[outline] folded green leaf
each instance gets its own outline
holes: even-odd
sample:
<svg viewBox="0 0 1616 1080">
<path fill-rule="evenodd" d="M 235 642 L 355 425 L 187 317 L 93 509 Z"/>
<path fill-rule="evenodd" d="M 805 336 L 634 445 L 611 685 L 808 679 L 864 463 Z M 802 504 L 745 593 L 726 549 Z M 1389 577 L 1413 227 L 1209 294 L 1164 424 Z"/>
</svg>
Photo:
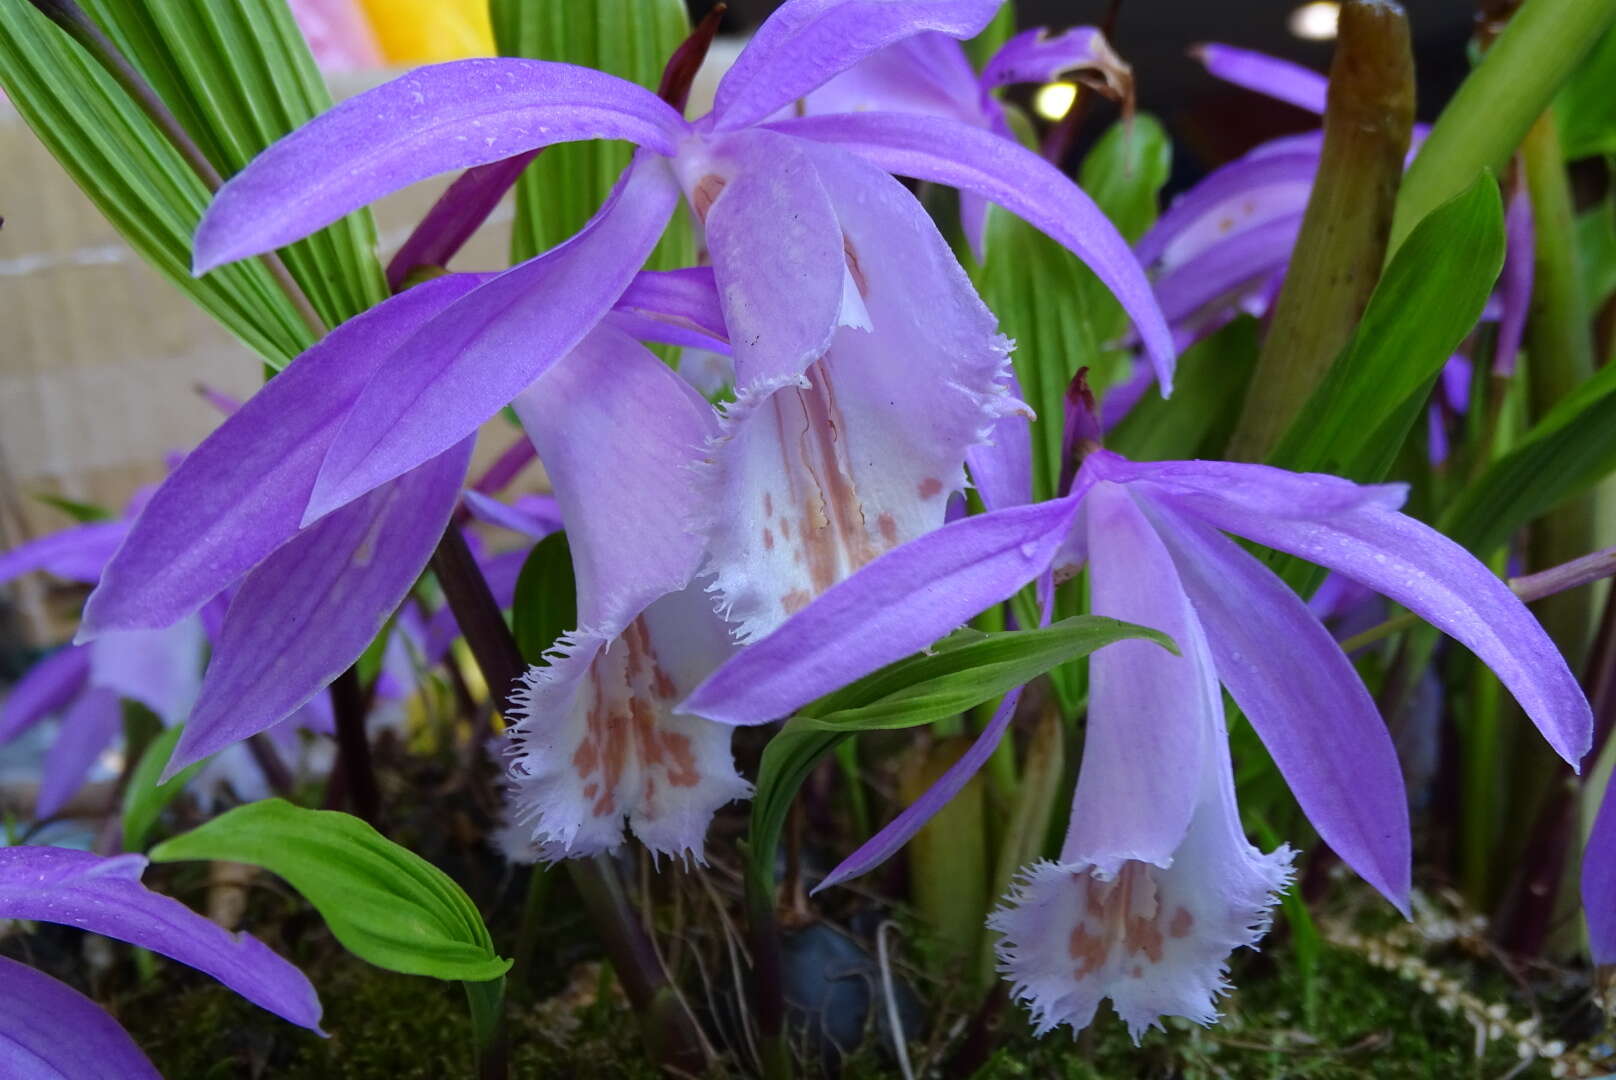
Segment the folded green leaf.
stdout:
<svg viewBox="0 0 1616 1080">
<path fill-rule="evenodd" d="M 195 280 L 189 273 L 192 234 L 210 197 L 206 188 L 178 153 L 97 62 L 25 0 L 0 0 L 0 84 L 21 115 L 100 211 L 144 259 L 273 366 L 281 368 L 313 341 L 309 330 L 264 265 L 256 260 L 236 264 Z"/>
<path fill-rule="evenodd" d="M 181 792 L 206 762 L 196 762 L 184 769 L 166 783 L 157 783 L 183 730 L 181 725 L 166 728 L 147 745 L 125 788 L 122 808 L 123 850 L 132 852 L 139 851 L 144 847 L 147 835 L 164 808 Z"/>
<path fill-rule="evenodd" d="M 1616 27 L 1605 32 L 1556 95 L 1553 110 L 1559 129 L 1564 157 L 1569 160 L 1616 153 L 1616 93 L 1611 92 L 1616 83 Z"/>
<path fill-rule="evenodd" d="M 332 106 L 331 98 L 285 0 L 86 0 L 86 7 L 145 78 L 223 176 L 232 176 L 268 145 Z M 376 229 L 369 210 L 362 210 L 281 251 L 289 272 L 329 327 L 378 304 L 388 294 L 382 268 L 375 254 Z"/>
<path fill-rule="evenodd" d="M 343 813 L 303 809 L 276 798 L 241 806 L 190 832 L 160 844 L 149 853 L 153 861 L 226 860 L 256 865 L 283 877 L 318 910 L 338 941 L 361 958 L 386 970 L 475 983 L 497 980 L 511 965 L 497 955 L 480 914 L 460 886 L 435 866 L 381 835 L 359 819 Z"/>
</svg>

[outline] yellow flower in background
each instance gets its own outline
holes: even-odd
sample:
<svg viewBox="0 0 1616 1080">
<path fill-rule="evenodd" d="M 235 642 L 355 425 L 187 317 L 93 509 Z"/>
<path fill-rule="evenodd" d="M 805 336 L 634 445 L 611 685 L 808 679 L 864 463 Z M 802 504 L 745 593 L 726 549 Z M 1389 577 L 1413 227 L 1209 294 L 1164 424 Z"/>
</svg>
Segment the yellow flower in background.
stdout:
<svg viewBox="0 0 1616 1080">
<path fill-rule="evenodd" d="M 388 65 L 435 62 L 495 54 L 495 48 L 486 0 L 360 0 Z"/>
</svg>

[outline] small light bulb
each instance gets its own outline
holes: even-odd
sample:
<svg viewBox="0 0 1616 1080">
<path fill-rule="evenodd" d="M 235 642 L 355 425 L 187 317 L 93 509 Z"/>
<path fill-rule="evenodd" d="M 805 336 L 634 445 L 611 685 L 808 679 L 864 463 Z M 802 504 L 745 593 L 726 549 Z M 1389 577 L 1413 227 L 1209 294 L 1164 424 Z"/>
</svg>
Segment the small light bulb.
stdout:
<svg viewBox="0 0 1616 1080">
<path fill-rule="evenodd" d="M 1288 29 L 1295 36 L 1305 40 L 1322 41 L 1336 38 L 1341 5 L 1331 0 L 1313 0 L 1294 9 L 1288 19 Z"/>
<path fill-rule="evenodd" d="M 1077 86 L 1069 82 L 1053 82 L 1041 86 L 1034 95 L 1033 104 L 1034 111 L 1041 117 L 1050 121 L 1057 121 L 1065 117 L 1075 102 L 1077 95 Z"/>
</svg>

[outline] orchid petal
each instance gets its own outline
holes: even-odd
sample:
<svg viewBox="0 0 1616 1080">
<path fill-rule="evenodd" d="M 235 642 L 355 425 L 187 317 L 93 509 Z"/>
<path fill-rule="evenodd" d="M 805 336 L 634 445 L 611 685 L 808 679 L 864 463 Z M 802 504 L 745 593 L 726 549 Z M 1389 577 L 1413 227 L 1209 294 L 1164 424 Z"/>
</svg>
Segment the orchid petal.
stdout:
<svg viewBox="0 0 1616 1080">
<path fill-rule="evenodd" d="M 1336 476 L 1318 473 L 1300 473 L 1264 465 L 1215 461 L 1132 462 L 1114 453 L 1101 450 L 1084 460 L 1086 469 L 1096 477 L 1124 483 L 1146 481 L 1178 496 L 1224 498 L 1254 513 L 1285 519 L 1306 520 L 1371 507 L 1397 511 L 1407 498 L 1407 484 L 1396 483 L 1364 485 Z"/>
<path fill-rule="evenodd" d="M 292 1023 L 318 1032 L 321 1010 L 317 995 L 305 975 L 250 935 L 231 933 L 177 901 L 147 889 L 139 880 L 148 860 L 138 855 L 102 856 L 61 848 L 25 846 L 0 849 L 0 917 L 56 923 L 118 939 L 156 952 L 208 974 L 248 1000 Z"/>
<path fill-rule="evenodd" d="M 140 702 L 168 725 L 183 721 L 195 703 L 200 686 L 203 655 L 207 641 L 200 618 L 188 617 L 170 627 L 154 630 L 116 631 L 101 635 L 87 646 L 91 651 L 90 684 L 114 691 L 120 697 Z"/>
<path fill-rule="evenodd" d="M 122 703 L 114 691 L 90 686 L 65 712 L 43 763 L 35 813 L 36 819 L 45 820 L 58 814 L 81 787 L 95 762 L 120 733 L 122 721 Z"/>
<path fill-rule="evenodd" d="M 492 278 L 419 327 L 365 386 L 327 452 L 303 519 L 306 524 L 455 446 L 505 406 L 585 336 L 618 299 L 656 243 L 677 202 L 678 191 L 664 163 L 641 155 L 629 165 L 606 204 L 581 231 L 558 247 Z"/>
<path fill-rule="evenodd" d="M 716 147 L 710 173 L 688 184 L 700 217 L 702 193 L 721 182 L 722 187 L 705 210 L 706 241 L 734 355 L 737 384 L 742 388 L 796 378 L 826 350 L 841 319 L 847 267 L 834 210 L 811 159 L 798 144 L 775 133 L 750 131 L 723 139 Z"/>
<path fill-rule="evenodd" d="M 288 540 L 297 530 L 326 449 L 363 387 L 386 358 L 418 327 L 485 279 L 475 275 L 450 275 L 423 283 L 344 323 L 268 383 L 187 456 L 152 497 L 87 602 L 79 635 L 82 640 L 104 631 L 168 626 L 193 612 Z"/>
<path fill-rule="evenodd" d="M 711 675 L 678 709 L 734 725 L 758 724 L 789 715 L 806 703 L 931 644 L 989 606 L 1003 601 L 1045 570 L 1074 520 L 1082 488 L 1068 498 L 969 517 L 946 525 L 880 557 L 830 589 L 771 634 L 742 651 Z"/>
<path fill-rule="evenodd" d="M 73 988 L 24 964 L 0 956 L 0 1052 L 11 1080 L 163 1080 L 132 1039 L 103 1008 Z"/>
<path fill-rule="evenodd" d="M 1175 657 L 1151 641 L 1121 641 L 1096 652 L 1090 660 L 1089 719 L 1066 848 L 1107 870 L 1128 859 L 1166 866 L 1184 837 L 1199 797 L 1203 758 L 1223 731 L 1221 692 L 1204 636 L 1163 541 L 1123 486 L 1100 482 L 1091 489 L 1085 502 L 1092 613 L 1151 627 L 1173 638 L 1183 655 Z"/>
<path fill-rule="evenodd" d="M 1328 83 L 1327 77 L 1303 66 L 1258 52 L 1215 43 L 1199 45 L 1193 52 L 1211 74 L 1220 79 L 1319 115 L 1325 112 Z"/>
<path fill-rule="evenodd" d="M 1587 922 L 1591 958 L 1596 965 L 1616 964 L 1616 787 L 1607 787 L 1583 854 L 1580 893 Z"/>
<path fill-rule="evenodd" d="M 1510 198 L 1506 214 L 1506 249 L 1499 287 L 1501 307 L 1493 365 L 1494 374 L 1506 377 L 1514 373 L 1527 317 L 1531 306 L 1535 269 L 1535 228 L 1530 196 L 1524 185 Z"/>
<path fill-rule="evenodd" d="M 1218 528 L 1324 566 L 1360 582 L 1399 603 L 1466 646 L 1494 671 L 1557 752 L 1575 767 L 1591 744 L 1592 717 L 1588 702 L 1556 647 L 1522 602 L 1470 552 L 1419 521 L 1388 508 L 1384 499 L 1370 497 L 1355 505 L 1345 505 L 1332 493 L 1311 503 L 1299 494 L 1297 479 L 1323 490 L 1350 482 L 1323 477 L 1275 477 L 1280 471 L 1261 466 L 1221 463 L 1203 470 L 1204 463 L 1172 463 L 1157 474 L 1173 478 L 1159 488 L 1165 502 Z M 1141 476 L 1152 471 L 1148 466 L 1135 466 Z"/>
<path fill-rule="evenodd" d="M 49 534 L 0 554 L 0 585 L 26 573 L 44 571 L 66 580 L 88 584 L 96 584 L 110 558 L 129 531 L 127 521 L 104 521 L 85 524 Z"/>
<path fill-rule="evenodd" d="M 674 704 L 735 649 L 701 589 L 693 587 L 655 600 L 615 638 L 583 633 L 565 639 L 548 666 L 531 668 L 512 697 L 508 776 L 511 822 L 504 841 L 513 856 L 548 860 L 597 854 L 617 848 L 623 839 L 624 822 L 653 853 L 701 859 L 703 839 L 713 813 L 724 803 L 749 796 L 752 788 L 733 770 L 730 727 L 673 712 Z"/>
<path fill-rule="evenodd" d="M 1135 254 L 1146 267 L 1162 260 L 1168 267 L 1178 266 L 1236 233 L 1281 217 L 1299 216 L 1305 210 L 1320 160 L 1317 153 L 1293 152 L 1249 155 L 1221 167 L 1176 199 L 1135 246 Z"/>
<path fill-rule="evenodd" d="M 600 328 L 516 399 L 515 409 L 538 450 L 560 506 L 576 577 L 580 626 L 591 632 L 614 637 L 655 598 L 685 588 L 700 565 L 703 548 L 690 523 L 694 468 L 717 429 L 712 408 L 673 371 L 637 343 L 608 328 Z"/>
<path fill-rule="evenodd" d="M 1101 30 L 1090 26 L 1076 26 L 1055 35 L 1044 28 L 1031 28 L 1014 35 L 1001 46 L 983 69 L 979 80 L 984 89 L 1019 83 L 1042 83 L 1058 79 L 1078 69 L 1098 69 L 1109 86 L 1130 72 L 1128 66 L 1117 56 Z"/>
<path fill-rule="evenodd" d="M 961 39 L 974 37 L 990 23 L 1003 0 L 787 0 L 760 27 L 717 86 L 713 107 L 714 130 L 730 131 L 756 124 L 883 48 L 928 30 Z"/>
<path fill-rule="evenodd" d="M 948 495 L 963 488 L 965 451 L 988 437 L 999 415 L 1026 408 L 1006 393 L 1009 345 L 931 220 L 909 192 L 889 175 L 834 147 L 801 142 L 831 200 L 841 238 L 840 248 L 871 329 L 842 328 L 804 374 L 806 385 L 783 384 L 769 393 L 742 391 L 725 416 L 723 438 L 711 454 L 708 543 L 716 590 L 742 641 L 760 637 L 830 586 L 880 554 L 943 524 Z"/>
<path fill-rule="evenodd" d="M 966 454 L 972 484 L 978 492 L 986 509 L 995 510 L 1032 502 L 1031 409 L 1016 409 L 999 417 L 987 442 L 971 447 Z M 1012 371 L 1007 381 L 1007 392 L 1017 400 L 1023 395 Z"/>
<path fill-rule="evenodd" d="M 1288 264 L 1301 224 L 1300 215 L 1272 219 L 1232 235 L 1160 275 L 1155 282 L 1155 295 L 1166 317 L 1176 324 L 1196 315 L 1216 302 L 1224 301 L 1237 291 L 1260 283 L 1270 274 Z"/>
<path fill-rule="evenodd" d="M 624 139 L 670 156 L 688 126 L 673 108 L 644 88 L 606 73 L 568 64 L 516 58 L 479 58 L 424 67 L 337 105 L 269 147 L 222 187 L 198 226 L 195 245 L 195 273 L 284 246 L 385 195 L 442 172 L 492 163 L 541 146 L 587 139 Z"/>
<path fill-rule="evenodd" d="M 1197 613 L 1206 628 L 1220 678 L 1260 736 L 1302 808 L 1327 845 L 1407 916 L 1412 844 L 1407 797 L 1396 751 L 1369 693 L 1335 641 L 1292 590 L 1252 556 L 1214 530 L 1163 505 L 1149 504 L 1146 509 L 1155 519 Z"/>
<path fill-rule="evenodd" d="M 462 496 L 466 507 L 478 520 L 516 532 L 536 541 L 561 528 L 560 510 L 556 507 L 553 497 L 545 496 L 546 502 L 537 507 L 513 505 L 469 489 Z"/>
<path fill-rule="evenodd" d="M 960 43 L 944 33 L 924 32 L 905 38 L 877 51 L 808 94 L 800 102 L 800 116 L 869 111 L 887 111 L 951 116 L 969 123 L 983 123 L 980 90 L 975 72 Z"/>
<path fill-rule="evenodd" d="M 1046 161 L 1011 140 L 948 118 L 890 113 L 863 113 L 794 119 L 770 126 L 795 136 L 836 143 L 863 156 L 886 171 L 977 192 L 1035 226 L 1080 257 L 1116 297 L 1134 321 L 1166 393 L 1171 388 L 1174 353 L 1170 332 L 1140 265 L 1113 224 L 1075 183 Z"/>
<path fill-rule="evenodd" d="M 708 337 L 722 342 L 728 340 L 728 332 L 712 267 L 694 267 L 669 271 L 640 271 L 615 303 L 614 311 L 630 312 L 686 324 Z"/>
<path fill-rule="evenodd" d="M 243 581 L 230 606 L 195 708 L 165 771 L 164 778 L 215 751 L 280 723 L 359 659 L 421 573 L 447 526 L 471 455 L 470 439 L 308 528 L 253 570 Z"/>
<path fill-rule="evenodd" d="M 9 742 L 42 720 L 66 707 L 85 688 L 90 668 L 90 652 L 87 646 L 67 646 L 41 659 L 12 686 L 0 707 L 0 744 Z"/>
</svg>

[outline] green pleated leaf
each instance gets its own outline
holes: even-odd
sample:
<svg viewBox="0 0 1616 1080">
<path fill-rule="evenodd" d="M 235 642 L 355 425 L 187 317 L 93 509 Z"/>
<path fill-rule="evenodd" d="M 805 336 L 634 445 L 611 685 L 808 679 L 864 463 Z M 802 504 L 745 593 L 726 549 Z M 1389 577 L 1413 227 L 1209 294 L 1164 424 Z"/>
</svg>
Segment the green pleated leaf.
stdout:
<svg viewBox="0 0 1616 1080">
<path fill-rule="evenodd" d="M 223 176 L 232 176 L 267 146 L 330 107 L 331 98 L 285 0 L 86 0 L 86 7 L 140 71 Z M 376 230 L 369 210 L 362 210 L 281 251 L 286 267 L 329 327 L 378 304 L 387 294 L 383 270 L 375 254 Z"/>
<path fill-rule="evenodd" d="M 487 982 L 501 978 L 511 964 L 497 955 L 481 915 L 459 885 L 430 863 L 386 838 L 357 818 L 344 813 L 303 809 L 278 798 L 240 806 L 192 831 L 158 845 L 149 853 L 153 861 L 224 860 L 256 865 L 285 879 L 318 910 L 337 939 L 349 950 L 370 963 L 388 970 L 449 980 Z"/>
<path fill-rule="evenodd" d="M 256 259 L 236 264 L 194 280 L 189 273 L 192 234 L 210 197 L 206 188 L 178 153 L 97 62 L 25 0 L 0 0 L 0 84 L 21 115 L 87 196 L 139 255 L 270 364 L 281 368 L 313 341 L 313 336 L 264 265 Z"/>
<path fill-rule="evenodd" d="M 1268 463 L 1293 470 L 1328 472 L 1365 483 L 1384 479 L 1443 367 L 1477 322 L 1502 265 L 1504 249 L 1503 213 L 1497 183 L 1484 172 L 1468 188 L 1430 213 L 1416 227 L 1388 264 L 1351 339 L 1270 458 Z"/>
<path fill-rule="evenodd" d="M 1608 365 L 1536 424 L 1511 451 L 1490 465 L 1460 492 L 1443 514 L 1441 529 L 1483 558 L 1508 541 L 1517 529 L 1616 472 L 1616 365 Z"/>
<path fill-rule="evenodd" d="M 490 9 L 496 42 L 501 54 L 572 63 L 595 68 L 655 90 L 670 54 L 686 39 L 690 28 L 683 0 L 491 0 Z M 526 260 L 570 237 L 596 212 L 630 158 L 631 148 L 625 143 L 596 141 L 547 148 L 526 170 L 516 189 L 517 207 L 512 242 L 512 261 Z M 673 269 L 695 262 L 693 234 L 682 204 L 647 266 L 653 269 Z"/>
<path fill-rule="evenodd" d="M 157 783 L 183 731 L 183 725 L 167 727 L 149 742 L 130 778 L 124 793 L 122 810 L 123 850 L 132 852 L 143 850 L 147 836 L 163 810 L 185 787 L 203 766 L 205 761 L 196 762 L 182 770 L 166 783 Z"/>
<path fill-rule="evenodd" d="M 1012 358 L 1023 394 L 1039 418 L 1032 424 L 1034 496 L 1038 501 L 1053 497 L 1059 477 L 1065 390 L 1079 367 L 1090 367 L 1090 384 L 1100 390 L 1122 378 L 1130 369 L 1129 353 L 1113 346 L 1127 332 L 1127 317 L 1113 296 L 1073 254 L 1010 214 L 994 208 L 989 214 L 983 263 L 974 275 L 984 301 L 999 317 L 1002 331 L 1018 343 Z M 1170 144 L 1159 122 L 1147 115 L 1138 115 L 1130 128 L 1120 123 L 1113 125 L 1088 155 L 1079 181 L 1131 242 L 1154 222 L 1157 196 L 1170 167 Z"/>
<path fill-rule="evenodd" d="M 1106 446 L 1136 461 L 1218 458 L 1233 429 L 1258 357 L 1258 324 L 1254 318 L 1243 316 L 1182 352 L 1177 362 L 1172 398 L 1163 399 L 1155 386 L 1106 435 Z"/>
<path fill-rule="evenodd" d="M 576 586 L 569 545 L 564 532 L 555 532 L 541 539 L 525 560 L 517 580 L 512 611 L 512 629 L 523 658 L 528 664 L 545 665 L 544 655 L 564 633 L 577 627 Z"/>
<path fill-rule="evenodd" d="M 1039 629 L 984 634 L 970 629 L 959 631 L 929 652 L 893 663 L 805 707 L 770 740 L 762 756 L 751 818 L 749 865 L 752 873 L 772 872 L 773 854 L 790 804 L 811 770 L 843 740 L 863 731 L 904 729 L 933 723 L 998 697 L 1067 662 L 1123 639 L 1144 638 L 1176 653 L 1172 639 L 1154 630 L 1100 616 L 1075 616 Z"/>
</svg>

